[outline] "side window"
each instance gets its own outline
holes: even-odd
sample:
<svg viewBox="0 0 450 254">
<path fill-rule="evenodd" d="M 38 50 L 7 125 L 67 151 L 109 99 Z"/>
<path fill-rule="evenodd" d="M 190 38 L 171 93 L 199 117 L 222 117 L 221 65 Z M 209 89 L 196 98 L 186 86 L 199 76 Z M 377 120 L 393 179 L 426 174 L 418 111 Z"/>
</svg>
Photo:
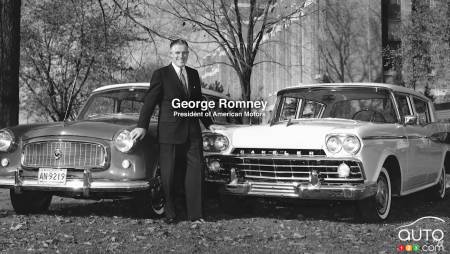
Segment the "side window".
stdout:
<svg viewBox="0 0 450 254">
<path fill-rule="evenodd" d="M 120 112 L 118 113 L 134 113 L 139 114 L 141 107 L 142 109 L 143 103 L 143 102 L 131 100 L 122 100 L 120 104 Z"/>
<path fill-rule="evenodd" d="M 300 100 L 299 98 L 289 97 L 284 97 L 283 101 L 282 102 L 282 106 L 279 117 L 279 121 L 283 121 L 291 119 L 295 119 L 297 110 L 299 105 Z"/>
<path fill-rule="evenodd" d="M 397 102 L 399 110 L 400 115 L 402 119 L 407 115 L 412 115 L 412 113 L 409 106 L 407 96 L 405 95 L 399 94 L 395 94 L 395 98 Z"/>
<path fill-rule="evenodd" d="M 324 104 L 313 101 L 306 101 L 302 111 L 299 118 L 317 118 L 321 115 L 320 114 L 324 108 L 325 107 Z"/>
<path fill-rule="evenodd" d="M 88 118 L 96 115 L 109 114 L 115 113 L 116 110 L 117 100 L 113 98 L 107 97 L 97 97 L 92 103 L 89 107 L 87 112 L 85 114 Z"/>
<path fill-rule="evenodd" d="M 414 104 L 414 107 L 418 117 L 419 124 L 423 125 L 427 124 L 431 122 L 430 112 L 428 107 L 428 103 L 425 101 L 418 98 L 414 98 L 413 100 Z"/>
</svg>

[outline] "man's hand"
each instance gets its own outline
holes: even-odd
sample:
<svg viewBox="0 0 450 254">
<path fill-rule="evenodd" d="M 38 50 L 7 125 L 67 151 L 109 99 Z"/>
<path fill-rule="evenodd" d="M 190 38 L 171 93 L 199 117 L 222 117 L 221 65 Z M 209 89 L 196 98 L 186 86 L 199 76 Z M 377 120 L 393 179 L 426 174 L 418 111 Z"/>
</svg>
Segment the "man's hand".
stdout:
<svg viewBox="0 0 450 254">
<path fill-rule="evenodd" d="M 219 130 L 225 130 L 226 128 L 224 126 L 215 124 L 213 124 L 209 126 L 209 129 L 214 132 L 214 131 Z"/>
<path fill-rule="evenodd" d="M 146 133 L 146 129 L 142 128 L 136 128 L 132 130 L 130 134 L 133 140 L 137 141 L 138 140 L 142 140 L 144 137 Z"/>
</svg>

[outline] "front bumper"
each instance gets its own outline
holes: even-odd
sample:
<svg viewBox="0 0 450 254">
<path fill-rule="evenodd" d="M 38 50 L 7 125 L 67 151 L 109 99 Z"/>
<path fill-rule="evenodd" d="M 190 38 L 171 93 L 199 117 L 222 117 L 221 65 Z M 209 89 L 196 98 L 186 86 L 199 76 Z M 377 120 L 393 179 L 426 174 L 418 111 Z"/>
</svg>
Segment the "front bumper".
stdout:
<svg viewBox="0 0 450 254">
<path fill-rule="evenodd" d="M 149 181 L 145 180 L 131 180 L 117 181 L 105 179 L 93 179 L 89 170 L 84 170 L 82 178 L 73 178 L 67 179 L 65 184 L 59 185 L 45 185 L 38 183 L 37 178 L 22 177 L 22 169 L 15 170 L 14 176 L 0 178 L 0 188 L 5 188 L 14 189 L 16 193 L 20 193 L 23 190 L 35 190 L 44 191 L 61 192 L 80 193 L 85 197 L 89 197 L 91 193 L 127 193 L 143 191 L 150 189 L 153 183 L 153 179 Z"/>
<path fill-rule="evenodd" d="M 280 183 L 258 182 L 246 182 L 244 183 L 231 183 L 222 185 L 221 191 L 226 194 L 238 195 L 255 196 L 280 197 L 285 197 L 305 199 L 330 200 L 360 200 L 375 195 L 377 191 L 377 184 L 363 184 L 353 185 L 349 184 L 331 185 L 327 185 L 323 184 L 313 185 L 309 183 L 304 183 L 300 184 L 294 183 Z"/>
</svg>

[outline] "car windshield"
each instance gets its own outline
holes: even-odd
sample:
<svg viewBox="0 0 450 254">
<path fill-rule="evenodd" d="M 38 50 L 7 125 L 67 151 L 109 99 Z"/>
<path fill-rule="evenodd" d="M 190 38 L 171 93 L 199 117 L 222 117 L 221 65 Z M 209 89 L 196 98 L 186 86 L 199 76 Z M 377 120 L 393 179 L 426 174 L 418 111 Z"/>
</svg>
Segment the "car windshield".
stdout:
<svg viewBox="0 0 450 254">
<path fill-rule="evenodd" d="M 82 120 L 89 120 L 101 118 L 110 118 L 119 117 L 138 118 L 139 116 L 140 110 L 143 105 L 147 90 L 145 89 L 126 88 L 128 89 L 124 89 L 108 91 L 96 94 L 90 97 L 79 117 Z"/>
<path fill-rule="evenodd" d="M 101 93 L 97 93 L 90 97 L 78 118 L 80 120 L 89 120 L 109 118 L 133 118 L 138 119 L 141 108 L 143 106 L 145 97 L 147 93 L 147 89 L 137 88 L 125 88 L 118 90 L 106 91 Z M 223 124 L 228 123 L 234 123 L 226 117 L 221 116 L 217 116 L 213 119 L 215 123 Z M 209 95 L 205 95 L 204 100 L 214 100 L 218 106 L 219 97 Z M 156 121 L 158 120 L 159 110 L 158 105 L 154 111 L 151 120 Z M 216 108 L 211 111 L 222 112 L 220 108 Z"/>
<path fill-rule="evenodd" d="M 334 118 L 349 119 L 382 123 L 393 123 L 398 122 L 390 93 L 387 89 L 372 87 L 318 87 L 316 88 L 307 88 L 294 90 L 283 93 L 279 96 L 278 101 L 277 113 L 275 115 L 275 122 L 279 122 L 299 119 L 312 118 Z"/>
</svg>

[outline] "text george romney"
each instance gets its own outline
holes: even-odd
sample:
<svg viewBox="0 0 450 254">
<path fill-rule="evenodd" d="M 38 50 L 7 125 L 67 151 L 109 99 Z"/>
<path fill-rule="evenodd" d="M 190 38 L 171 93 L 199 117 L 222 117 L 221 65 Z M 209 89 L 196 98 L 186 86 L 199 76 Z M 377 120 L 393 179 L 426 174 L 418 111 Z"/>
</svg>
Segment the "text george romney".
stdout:
<svg viewBox="0 0 450 254">
<path fill-rule="evenodd" d="M 209 109 L 220 108 L 236 109 L 239 108 L 258 109 L 265 110 L 266 106 L 267 106 L 267 102 L 263 101 L 236 101 L 224 99 L 219 99 L 217 106 L 215 101 L 182 101 L 179 99 L 172 99 L 172 107 L 176 109 L 192 109 L 199 108 L 203 111 L 208 111 Z"/>
</svg>

